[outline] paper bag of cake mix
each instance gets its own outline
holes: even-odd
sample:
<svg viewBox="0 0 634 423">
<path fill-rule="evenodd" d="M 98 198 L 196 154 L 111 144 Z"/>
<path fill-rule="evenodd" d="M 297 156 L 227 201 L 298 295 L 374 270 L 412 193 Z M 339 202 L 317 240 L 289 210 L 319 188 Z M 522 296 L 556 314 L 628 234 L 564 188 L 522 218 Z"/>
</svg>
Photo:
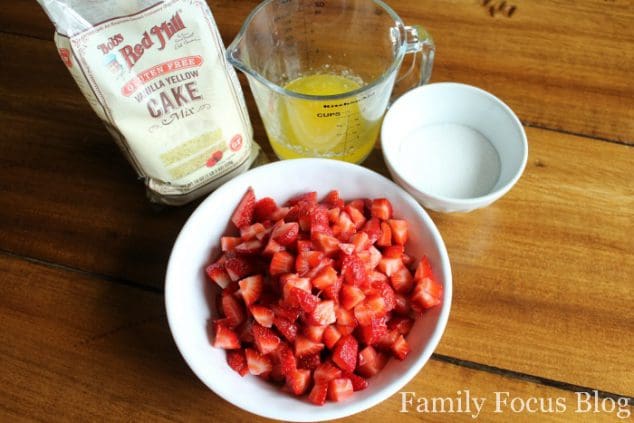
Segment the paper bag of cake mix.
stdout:
<svg viewBox="0 0 634 423">
<path fill-rule="evenodd" d="M 252 140 L 252 131 L 240 86 L 234 70 L 225 60 L 224 48 L 213 17 L 204 0 L 38 0 L 56 26 L 55 41 L 61 57 L 87 99 L 147 186 L 152 201 L 176 205 L 183 204 L 210 191 L 228 179 L 248 169 L 260 149 Z"/>
</svg>

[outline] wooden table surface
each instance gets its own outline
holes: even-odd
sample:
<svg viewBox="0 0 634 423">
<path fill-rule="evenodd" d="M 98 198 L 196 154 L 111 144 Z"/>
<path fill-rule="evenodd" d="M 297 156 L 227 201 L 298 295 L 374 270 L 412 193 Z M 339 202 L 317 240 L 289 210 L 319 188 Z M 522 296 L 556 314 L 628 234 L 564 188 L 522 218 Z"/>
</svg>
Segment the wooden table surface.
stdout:
<svg viewBox="0 0 634 423">
<path fill-rule="evenodd" d="M 634 4 L 631 0 L 579 1 L 537 0 L 392 0 L 391 5 L 407 22 L 424 24 L 436 39 L 437 51 L 432 82 L 454 81 L 477 85 L 498 96 L 515 110 L 527 130 L 530 157 L 522 179 L 508 195 L 488 208 L 467 214 L 430 213 L 446 242 L 454 274 L 454 298 L 449 323 L 437 351 L 420 373 L 403 389 L 425 398 L 458 396 L 466 390 L 489 401 L 479 417 L 485 421 L 532 420 L 620 421 L 634 419 L 634 37 Z M 152 420 L 263 421 L 218 398 L 195 377 L 177 351 L 167 326 L 163 298 L 163 278 L 170 249 L 181 226 L 198 204 L 158 211 L 145 201 L 144 188 L 78 90 L 58 56 L 52 40 L 52 25 L 34 0 L 15 0 L 0 7 L 0 420 Z M 400 413 L 403 398 L 399 394 L 348 421 L 473 420 L 469 413 Z M 256 1 L 210 0 L 225 43 L 231 41 Z M 563 398 L 565 412 L 494 412 L 495 392 L 509 392 L 510 398 Z M 272 158 L 271 151 L 248 87 L 244 86 L 257 139 Z M 386 174 L 381 152 L 377 148 L 364 165 Z M 598 407 L 578 403 L 580 392 L 596 393 Z M 619 398 L 629 398 L 629 405 L 617 416 Z"/>
</svg>

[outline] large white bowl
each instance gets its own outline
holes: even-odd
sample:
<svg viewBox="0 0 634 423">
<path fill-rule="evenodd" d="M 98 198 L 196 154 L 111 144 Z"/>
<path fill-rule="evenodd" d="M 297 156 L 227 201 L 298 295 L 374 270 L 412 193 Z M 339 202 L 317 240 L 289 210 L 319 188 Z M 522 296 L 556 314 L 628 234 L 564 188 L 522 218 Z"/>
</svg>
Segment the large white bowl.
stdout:
<svg viewBox="0 0 634 423">
<path fill-rule="evenodd" d="M 272 163 L 252 170 L 235 178 L 218 189 L 202 202 L 186 223 L 176 241 L 169 262 L 166 277 L 165 296 L 168 322 L 178 348 L 191 369 L 207 386 L 224 399 L 245 410 L 264 417 L 289 421 L 320 421 L 344 417 L 367 409 L 383 401 L 397 392 L 420 371 L 436 347 L 444 331 L 449 313 L 452 295 L 452 282 L 449 258 L 443 241 L 436 227 L 428 215 L 412 197 L 394 183 L 382 176 L 361 166 L 325 159 L 299 159 Z M 258 197 L 271 196 L 281 203 L 298 193 L 315 191 L 324 196 L 330 189 L 338 189 L 344 199 L 386 197 L 393 203 L 395 216 L 409 221 L 410 236 L 406 250 L 417 259 L 423 254 L 427 255 L 439 280 L 444 286 L 444 297 L 441 305 L 430 310 L 416 322 L 408 338 L 412 351 L 404 361 L 391 360 L 380 374 L 369 380 L 369 387 L 343 402 L 328 402 L 321 407 L 310 404 L 305 398 L 299 399 L 256 377 L 248 375 L 243 378 L 227 366 L 225 351 L 211 347 L 208 333 L 209 321 L 217 316 L 214 306 L 217 289 L 206 278 L 204 269 L 219 249 L 219 239 L 226 232 L 231 215 L 243 194 L 250 185 Z"/>
</svg>

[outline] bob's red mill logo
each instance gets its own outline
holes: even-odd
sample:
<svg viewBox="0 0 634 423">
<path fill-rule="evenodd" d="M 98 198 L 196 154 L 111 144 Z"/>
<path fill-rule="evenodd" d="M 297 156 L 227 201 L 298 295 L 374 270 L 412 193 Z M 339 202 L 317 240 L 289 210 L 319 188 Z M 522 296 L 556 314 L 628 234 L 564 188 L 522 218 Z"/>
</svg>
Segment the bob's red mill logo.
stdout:
<svg viewBox="0 0 634 423">
<path fill-rule="evenodd" d="M 129 70 L 136 64 L 146 51 L 154 47 L 158 41 L 159 46 L 158 49 L 160 51 L 164 49 L 168 41 L 178 32 L 186 28 L 179 13 L 177 13 L 169 20 L 165 21 L 159 25 L 156 25 L 143 33 L 138 43 L 125 45 L 118 49 L 125 61 Z M 122 34 L 117 34 L 107 40 L 108 41 L 97 46 L 104 54 L 108 54 L 111 50 L 120 45 L 124 40 Z"/>
</svg>

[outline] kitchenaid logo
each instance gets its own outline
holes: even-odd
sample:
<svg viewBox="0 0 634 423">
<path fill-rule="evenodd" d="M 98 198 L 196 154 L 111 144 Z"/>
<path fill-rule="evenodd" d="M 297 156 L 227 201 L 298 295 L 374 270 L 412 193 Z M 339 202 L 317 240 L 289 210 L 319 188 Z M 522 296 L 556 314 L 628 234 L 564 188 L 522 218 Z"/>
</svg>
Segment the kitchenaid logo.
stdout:
<svg viewBox="0 0 634 423">
<path fill-rule="evenodd" d="M 632 413 L 630 399 L 626 397 L 602 397 L 597 390 L 586 392 L 574 392 L 573 398 L 559 397 L 523 397 L 515 395 L 507 391 L 496 391 L 487 397 L 473 395 L 469 389 L 457 391 L 455 396 L 439 397 L 427 397 L 419 396 L 414 392 L 400 392 L 401 406 L 399 412 L 404 413 L 412 412 L 429 414 L 444 413 L 450 414 L 459 413 L 468 415 L 474 420 L 486 413 L 503 414 L 533 414 L 537 413 L 548 414 L 574 413 L 581 414 L 591 414 L 601 413 L 614 415 L 617 419 L 629 419 Z"/>
<path fill-rule="evenodd" d="M 133 45 L 129 44 L 120 48 L 119 51 L 125 60 L 128 69 L 130 69 L 137 63 L 147 50 L 149 50 L 159 43 L 157 50 L 160 51 L 164 49 L 171 38 L 180 31 L 186 28 L 179 13 L 176 13 L 171 19 L 163 22 L 159 25 L 155 25 L 143 33 L 138 43 Z"/>
</svg>

